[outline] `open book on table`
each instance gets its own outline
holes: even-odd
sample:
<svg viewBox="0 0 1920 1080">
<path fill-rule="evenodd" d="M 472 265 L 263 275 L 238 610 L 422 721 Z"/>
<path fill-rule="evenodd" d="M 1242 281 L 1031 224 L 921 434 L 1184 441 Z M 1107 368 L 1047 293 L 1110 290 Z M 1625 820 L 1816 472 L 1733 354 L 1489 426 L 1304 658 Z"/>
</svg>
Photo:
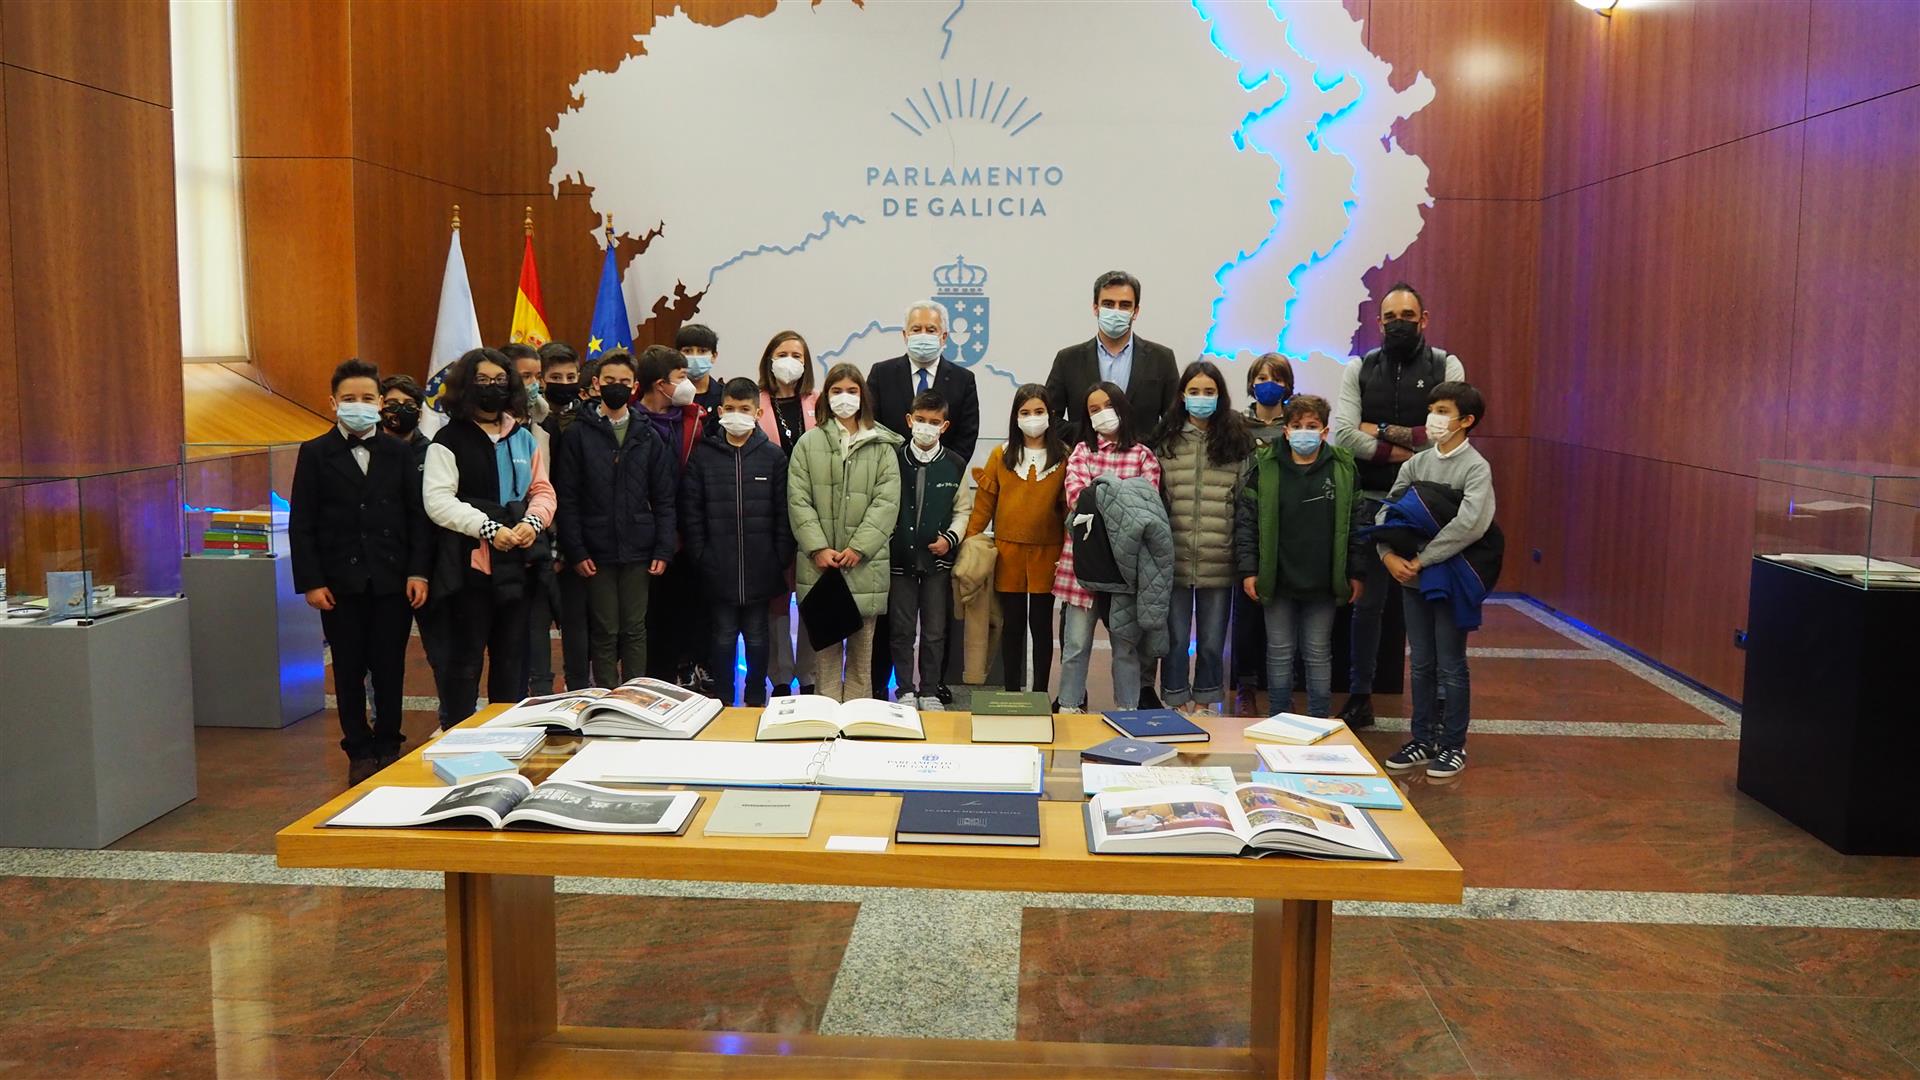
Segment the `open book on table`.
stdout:
<svg viewBox="0 0 1920 1080">
<path fill-rule="evenodd" d="M 807 744 L 704 741 L 680 743 L 596 743 L 585 746 L 554 773 L 552 779 L 568 781 L 730 787 L 810 787 L 879 791 L 1040 792 L 1043 771 L 1041 753 L 1032 746 L 870 742 L 842 739 Z"/>
<path fill-rule="evenodd" d="M 1086 806 L 1090 850 L 1098 854 L 1200 854 L 1256 856 L 1277 851 L 1322 858 L 1342 858 L 1398 861 L 1400 857 L 1364 810 L 1306 796 L 1273 785 L 1241 784 L 1227 795 L 1206 787 L 1187 786 L 1108 792 L 1094 796 Z"/>
<path fill-rule="evenodd" d="M 772 698 L 762 711 L 755 736 L 756 740 L 817 739 L 839 735 L 904 739 L 925 739 L 925 731 L 917 709 L 906 705 L 869 698 L 854 699 L 843 703 L 822 695 L 792 695 Z"/>
<path fill-rule="evenodd" d="M 613 689 L 595 688 L 527 698 L 505 712 L 482 723 L 481 728 L 543 728 L 585 735 L 661 739 L 692 739 L 722 710 L 721 701 L 673 684 L 649 678 L 635 678 Z"/>
<path fill-rule="evenodd" d="M 548 781 L 537 786 L 522 776 L 514 775 L 471 782 L 453 787 L 378 787 L 325 823 L 329 826 L 491 828 L 533 827 L 609 833 L 681 833 L 703 797 L 695 792 L 626 792 L 575 782 Z"/>
</svg>

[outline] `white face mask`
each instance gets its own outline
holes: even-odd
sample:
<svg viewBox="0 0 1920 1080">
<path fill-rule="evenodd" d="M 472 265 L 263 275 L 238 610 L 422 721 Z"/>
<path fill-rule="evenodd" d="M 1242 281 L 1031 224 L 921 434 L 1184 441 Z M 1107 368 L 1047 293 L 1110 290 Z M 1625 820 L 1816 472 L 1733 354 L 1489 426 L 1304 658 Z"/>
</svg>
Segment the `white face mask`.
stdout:
<svg viewBox="0 0 1920 1080">
<path fill-rule="evenodd" d="M 1437 444 L 1446 439 L 1452 430 L 1453 419 L 1446 415 L 1430 412 L 1426 419 L 1425 428 L 1430 441 Z"/>
<path fill-rule="evenodd" d="M 801 358 L 790 356 L 776 356 L 771 363 L 771 372 L 778 383 L 797 383 L 805 373 L 805 364 Z"/>
<path fill-rule="evenodd" d="M 737 437 L 746 435 L 753 430 L 757 422 L 751 414 L 738 412 L 725 412 L 719 416 L 718 423 L 727 434 Z"/>
<path fill-rule="evenodd" d="M 833 414 L 840 418 L 845 419 L 853 417 L 859 413 L 861 404 L 860 395 L 856 392 L 835 392 L 830 395 L 829 406 Z"/>
<path fill-rule="evenodd" d="M 698 391 L 691 379 L 684 379 L 677 383 L 673 384 L 673 390 L 670 399 L 672 404 L 676 406 L 685 406 L 692 403 Z"/>
<path fill-rule="evenodd" d="M 1117 430 L 1120 425 L 1120 418 L 1116 409 L 1109 407 L 1091 415 L 1089 421 L 1095 432 L 1104 435 L 1110 435 Z"/>
<path fill-rule="evenodd" d="M 916 446 L 923 448 L 930 448 L 937 444 L 941 433 L 941 425 L 922 421 L 917 421 L 912 423 L 911 429 L 913 440 Z"/>
<path fill-rule="evenodd" d="M 1050 425 L 1050 418 L 1046 415 L 1023 415 L 1018 418 L 1017 423 L 1020 430 L 1027 437 L 1039 437 L 1047 431 Z"/>
</svg>

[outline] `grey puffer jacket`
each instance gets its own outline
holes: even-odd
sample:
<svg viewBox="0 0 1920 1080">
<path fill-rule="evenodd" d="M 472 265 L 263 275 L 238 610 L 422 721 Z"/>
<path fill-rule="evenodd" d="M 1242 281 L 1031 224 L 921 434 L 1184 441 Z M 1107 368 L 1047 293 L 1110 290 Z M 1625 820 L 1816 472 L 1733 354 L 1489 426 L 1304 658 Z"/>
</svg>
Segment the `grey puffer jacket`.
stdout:
<svg viewBox="0 0 1920 1080">
<path fill-rule="evenodd" d="M 1169 650 L 1168 622 L 1173 584 L 1174 545 L 1166 509 L 1156 485 L 1143 478 L 1118 479 L 1102 474 L 1093 480 L 1095 497 L 1117 563 L 1126 582 L 1123 587 L 1104 588 L 1089 584 L 1088 589 L 1112 593 L 1107 629 L 1111 638 L 1133 642 L 1143 663 L 1166 655 Z"/>
<path fill-rule="evenodd" d="M 1158 453 L 1175 546 L 1174 585 L 1204 588 L 1230 588 L 1235 582 L 1231 560 L 1226 554 L 1233 548 L 1235 511 L 1245 460 L 1216 465 L 1208 457 L 1204 433 L 1190 424 Z"/>
</svg>

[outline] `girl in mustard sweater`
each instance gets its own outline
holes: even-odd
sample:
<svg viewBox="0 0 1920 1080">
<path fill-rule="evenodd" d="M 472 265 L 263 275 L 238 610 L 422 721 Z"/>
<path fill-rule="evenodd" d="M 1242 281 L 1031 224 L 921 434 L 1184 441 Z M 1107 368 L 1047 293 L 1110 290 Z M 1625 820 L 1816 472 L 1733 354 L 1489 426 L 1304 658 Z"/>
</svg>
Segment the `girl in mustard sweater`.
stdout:
<svg viewBox="0 0 1920 1080">
<path fill-rule="evenodd" d="M 1044 385 L 1026 384 L 1017 389 L 1012 405 L 1007 442 L 993 449 L 978 478 L 967 537 L 992 529 L 997 554 L 994 584 L 1003 617 L 1001 645 L 1005 690 L 1026 690 L 1026 641 L 1032 640 L 1032 690 L 1047 691 L 1052 659 L 1053 577 L 1063 548 L 1065 512 L 1064 485 L 1067 449 L 1052 425 Z"/>
</svg>

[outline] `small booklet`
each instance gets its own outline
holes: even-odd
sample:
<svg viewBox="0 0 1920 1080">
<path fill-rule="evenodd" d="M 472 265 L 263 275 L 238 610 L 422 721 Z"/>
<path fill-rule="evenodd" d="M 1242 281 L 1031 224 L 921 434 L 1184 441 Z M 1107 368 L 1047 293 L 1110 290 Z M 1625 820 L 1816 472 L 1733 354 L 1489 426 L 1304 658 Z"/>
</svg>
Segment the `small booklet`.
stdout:
<svg viewBox="0 0 1920 1080">
<path fill-rule="evenodd" d="M 918 710 L 911 706 L 870 698 L 839 702 L 822 695 L 792 695 L 772 698 L 762 711 L 755 738 L 762 741 L 831 738 L 839 735 L 904 739 L 925 739 L 925 732 Z"/>
<path fill-rule="evenodd" d="M 1134 790 L 1174 786 L 1204 786 L 1229 794 L 1237 784 L 1231 768 L 1222 766 L 1129 766 L 1082 762 L 1083 792 L 1089 796 L 1107 791 Z"/>
<path fill-rule="evenodd" d="M 1319 799 L 1370 809 L 1404 809 L 1405 803 L 1392 780 L 1382 777 L 1338 777 L 1256 771 L 1252 775 L 1253 782 L 1282 788 Z"/>
<path fill-rule="evenodd" d="M 1346 725 L 1340 719 L 1321 719 L 1288 712 L 1280 712 L 1271 717 L 1248 726 L 1244 731 L 1246 738 L 1298 745 L 1314 743 L 1337 731 L 1345 729 Z"/>
<path fill-rule="evenodd" d="M 721 795 L 702 833 L 709 836 L 756 836 L 809 837 L 820 796 L 819 791 L 725 790 Z"/>
<path fill-rule="evenodd" d="M 1295 773 L 1376 776 L 1379 772 L 1356 746 L 1344 743 L 1310 746 L 1261 745 L 1254 747 L 1267 771 Z"/>
<path fill-rule="evenodd" d="M 477 753 L 496 753 L 510 760 L 522 760 L 529 756 L 545 742 L 546 731 L 537 729 L 493 730 L 460 729 L 443 732 L 427 744 L 421 754 L 427 759 L 462 756 Z"/>
<path fill-rule="evenodd" d="M 1055 731 L 1050 699 L 1045 693 L 975 690 L 971 698 L 971 741 L 976 742 L 1009 742 L 1052 743 Z"/>
<path fill-rule="evenodd" d="M 913 744 L 838 739 L 820 743 L 794 744 L 706 741 L 682 743 L 594 743 L 583 747 L 552 778 L 573 781 L 727 787 L 811 787 L 875 791 L 908 791 L 912 790 L 1040 792 L 1043 771 L 1040 750 L 1030 746 L 977 746 L 961 744 Z"/>
<path fill-rule="evenodd" d="M 1097 854 L 1199 854 L 1256 856 L 1277 851 L 1314 857 L 1398 861 L 1399 857 L 1365 810 L 1314 798 L 1269 785 L 1243 784 L 1227 795 L 1205 787 L 1173 787 L 1098 794 L 1086 806 L 1090 850 Z"/>
<path fill-rule="evenodd" d="M 563 731 L 582 735 L 656 739 L 693 739 L 720 711 L 723 703 L 674 684 L 648 678 L 635 678 L 613 689 L 596 688 L 528 698 L 481 725 L 482 730 L 529 728 Z"/>
<path fill-rule="evenodd" d="M 1039 798 L 1034 795 L 1020 794 L 909 792 L 904 794 L 894 837 L 896 843 L 931 843 L 1030 846 L 1040 845 Z"/>
<path fill-rule="evenodd" d="M 1123 737 L 1116 737 L 1079 751 L 1082 761 L 1110 764 L 1151 765 L 1177 757 L 1179 751 L 1168 745 Z"/>
<path fill-rule="evenodd" d="M 505 829 L 527 827 L 610 833 L 680 833 L 704 796 L 694 792 L 624 792 L 587 784 L 551 781 L 536 786 L 521 775 L 476 781 L 451 788 L 377 787 L 325 823 L 330 826 L 393 828 L 430 827 Z"/>
<path fill-rule="evenodd" d="M 1208 732 L 1172 709 L 1108 711 L 1102 714 L 1104 721 L 1124 737 L 1164 743 L 1197 742 L 1210 740 Z"/>
<path fill-rule="evenodd" d="M 458 785 L 491 777 L 517 774 L 518 769 L 515 763 L 496 752 L 488 752 L 432 758 L 432 770 L 437 778 L 450 785 Z"/>
</svg>

